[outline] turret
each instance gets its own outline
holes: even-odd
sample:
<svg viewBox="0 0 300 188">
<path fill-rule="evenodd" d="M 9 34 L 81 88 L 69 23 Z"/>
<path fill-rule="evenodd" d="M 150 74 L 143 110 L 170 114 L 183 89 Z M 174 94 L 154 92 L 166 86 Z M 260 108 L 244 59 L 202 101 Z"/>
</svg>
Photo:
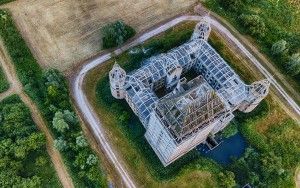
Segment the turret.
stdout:
<svg viewBox="0 0 300 188">
<path fill-rule="evenodd" d="M 112 69 L 109 73 L 110 85 L 111 92 L 114 97 L 118 99 L 122 99 L 125 98 L 125 88 L 124 90 L 126 74 L 125 70 L 124 70 L 116 63 L 115 63 Z"/>
<path fill-rule="evenodd" d="M 267 95 L 269 91 L 270 84 L 269 80 L 266 79 L 252 83 L 249 87 L 248 85 L 248 96 L 246 100 L 242 102 L 242 103 L 239 108 L 240 111 L 247 113 L 252 111 Z"/>
<path fill-rule="evenodd" d="M 196 26 L 194 30 L 194 32 L 192 36 L 192 40 L 195 39 L 203 39 L 207 41 L 209 37 L 211 30 L 209 19 L 208 17 L 203 17 L 203 18 Z"/>
</svg>

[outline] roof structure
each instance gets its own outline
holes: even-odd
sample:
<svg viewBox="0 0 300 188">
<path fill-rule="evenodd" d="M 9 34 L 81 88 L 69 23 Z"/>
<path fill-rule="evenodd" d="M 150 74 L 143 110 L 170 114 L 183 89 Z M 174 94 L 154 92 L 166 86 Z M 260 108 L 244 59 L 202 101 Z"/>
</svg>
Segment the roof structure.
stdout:
<svg viewBox="0 0 300 188">
<path fill-rule="evenodd" d="M 188 137 L 192 133 L 197 131 L 203 128 L 213 121 L 216 116 L 223 115 L 226 111 L 225 105 L 219 97 L 207 82 L 206 82 L 200 75 L 186 84 L 183 85 L 177 93 L 171 93 L 162 98 L 157 104 L 156 112 L 160 117 L 165 127 L 169 130 L 173 137 L 176 142 L 180 142 Z"/>
</svg>

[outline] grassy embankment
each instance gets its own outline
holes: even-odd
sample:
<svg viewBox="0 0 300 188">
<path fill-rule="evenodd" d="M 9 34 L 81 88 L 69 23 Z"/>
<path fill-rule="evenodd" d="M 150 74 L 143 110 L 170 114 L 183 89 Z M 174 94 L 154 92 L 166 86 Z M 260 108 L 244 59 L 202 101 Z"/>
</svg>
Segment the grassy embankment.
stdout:
<svg viewBox="0 0 300 188">
<path fill-rule="evenodd" d="M 29 110 L 16 94 L 5 99 L 0 102 L 0 110 L 2 119 L 0 122 L 0 131 L 1 159 L 1 163 L 0 167 L 1 171 L 1 187 L 10 187 L 14 186 L 19 187 L 26 187 L 30 186 L 35 187 L 62 187 L 59 181 L 49 156 L 46 151 L 46 141 L 44 136 L 37 128 L 33 121 Z"/>
<path fill-rule="evenodd" d="M 124 101 L 114 99 L 110 93 L 108 78 L 108 73 L 113 65 L 114 60 L 112 60 L 96 68 L 89 73 L 85 81 L 85 90 L 91 103 L 101 119 L 103 124 L 107 130 L 108 136 L 123 158 L 128 167 L 135 178 L 142 185 L 151 187 L 160 186 L 180 185 L 204 187 L 209 186 L 218 186 L 220 182 L 224 180 L 219 181 L 218 173 L 234 169 L 231 167 L 222 167 L 212 161 L 198 155 L 196 151 L 192 151 L 178 161 L 166 168 L 162 166 L 154 153 L 143 137 L 145 131 L 140 123 L 128 106 Z M 253 147 L 261 154 L 271 152 L 275 152 L 277 156 L 282 156 L 285 170 L 290 174 L 294 172 L 296 165 L 299 161 L 294 154 L 300 152 L 295 146 L 300 144 L 300 139 L 295 137 L 296 133 L 300 133 L 299 129 L 295 124 L 278 105 L 271 95 L 252 113 L 248 114 L 238 114 L 236 120 L 242 133 Z M 143 46 L 147 48 L 150 46 L 155 49 L 152 53 L 164 52 L 174 47 L 188 39 L 194 27 L 194 23 L 185 23 L 174 28 L 159 36 L 149 40 Z M 261 75 L 253 75 L 251 69 L 233 52 L 229 49 L 217 35 L 212 34 L 210 38 L 210 42 L 224 58 L 237 72 L 248 83 L 261 78 Z M 116 61 L 127 71 L 131 70 L 140 65 L 139 61 L 142 57 L 131 57 L 128 53 L 124 53 L 116 57 Z M 238 175 L 239 171 L 236 170 L 237 182 L 241 185 L 246 181 L 250 181 L 248 177 Z M 293 185 L 292 178 L 289 176 L 283 183 L 283 185 Z M 288 144 L 289 140 L 289 135 L 295 139 L 295 145 Z M 249 173 L 253 171 L 258 175 L 262 169 L 248 169 Z M 290 149 L 286 150 L 280 142 L 284 142 Z M 95 86 L 95 80 L 99 81 Z M 276 184 L 276 180 L 270 183 Z M 130 117 L 127 121 L 126 122 L 126 117 Z M 289 160 L 293 158 L 294 161 Z"/>
<path fill-rule="evenodd" d="M 6 10 L 0 10 L 0 35 L 14 64 L 18 77 L 23 85 L 25 91 L 38 106 L 40 111 L 47 123 L 49 130 L 51 130 L 53 137 L 56 139 L 60 138 L 66 145 L 67 149 L 61 152 L 66 165 L 76 187 L 106 187 L 106 178 L 100 166 L 98 159 L 92 156 L 94 152 L 88 144 L 78 144 L 77 138 L 80 137 L 81 141 L 85 142 L 84 136 L 82 139 L 81 127 L 78 118 L 73 114 L 74 110 L 70 100 L 69 94 L 66 81 L 60 73 L 56 71 L 46 71 L 42 70 L 36 61 L 16 27 L 8 11 Z M 64 121 L 69 123 L 68 127 L 68 131 L 62 132 L 58 132 L 52 125 L 52 120 L 57 112 L 69 113 L 64 115 Z M 72 122 L 67 122 L 71 118 Z"/>
<path fill-rule="evenodd" d="M 9 88 L 9 84 L 6 78 L 5 74 L 0 66 L 0 93 L 7 91 Z"/>
<path fill-rule="evenodd" d="M 222 5 L 221 0 L 209 0 L 204 2 L 205 6 L 228 20 L 238 31 L 246 36 L 262 53 L 266 54 L 267 57 L 278 69 L 286 78 L 289 83 L 296 91 L 300 92 L 300 73 L 293 76 L 293 72 L 289 72 L 287 62 L 289 61 L 289 57 L 296 53 L 300 53 L 300 11 L 299 13 L 300 4 L 292 0 L 284 0 L 274 1 L 270 0 L 258 1 L 238 1 L 233 0 L 232 2 L 238 2 L 237 5 L 230 6 L 230 2 L 228 7 L 224 7 L 224 3 Z M 259 17 L 264 26 L 262 30 L 263 35 L 257 34 L 253 34 L 251 30 L 253 28 L 243 26 L 244 22 L 238 17 L 242 15 L 254 15 Z M 283 40 L 287 41 L 287 50 L 281 53 L 274 55 L 271 49 L 273 44 L 279 40 Z M 255 29 L 262 29 L 258 25 Z M 228 2 L 231 0 L 226 0 L 224 2 Z M 298 99 L 296 102 L 300 103 Z"/>
</svg>

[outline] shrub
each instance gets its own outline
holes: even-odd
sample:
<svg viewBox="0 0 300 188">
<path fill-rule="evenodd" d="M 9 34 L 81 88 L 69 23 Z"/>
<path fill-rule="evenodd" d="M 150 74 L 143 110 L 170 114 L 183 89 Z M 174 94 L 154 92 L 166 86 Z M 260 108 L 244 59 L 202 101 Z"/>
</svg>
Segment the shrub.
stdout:
<svg viewBox="0 0 300 188">
<path fill-rule="evenodd" d="M 290 57 L 288 62 L 286 66 L 289 73 L 291 73 L 292 77 L 293 76 L 300 74 L 300 53 L 295 53 L 297 54 L 294 54 Z"/>
<path fill-rule="evenodd" d="M 220 5 L 226 9 L 227 10 L 228 10 L 232 11 L 237 12 L 242 9 L 243 4 L 242 4 L 241 0 L 219 0 Z"/>
<path fill-rule="evenodd" d="M 287 42 L 284 40 L 280 40 L 276 42 L 272 45 L 271 51 L 273 55 L 276 55 L 281 54 L 289 49 L 287 47 Z"/>
<path fill-rule="evenodd" d="M 262 18 L 257 15 L 253 14 L 243 14 L 239 16 L 240 23 L 242 24 L 249 34 L 253 35 L 254 36 L 256 35 L 261 37 L 265 36 L 266 28 L 265 24 Z"/>
<path fill-rule="evenodd" d="M 102 44 L 104 49 L 116 47 L 122 44 L 135 35 L 135 30 L 131 27 L 127 25 L 122 21 L 121 22 L 120 20 L 113 23 L 111 23 L 105 26 L 102 30 L 102 40 L 103 44 Z"/>
</svg>

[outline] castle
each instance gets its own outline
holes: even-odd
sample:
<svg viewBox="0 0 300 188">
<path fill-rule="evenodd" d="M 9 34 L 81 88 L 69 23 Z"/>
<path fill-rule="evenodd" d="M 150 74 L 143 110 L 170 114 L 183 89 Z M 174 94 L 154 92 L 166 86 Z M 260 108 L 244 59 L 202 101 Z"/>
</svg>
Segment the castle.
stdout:
<svg viewBox="0 0 300 188">
<path fill-rule="evenodd" d="M 140 68 L 128 74 L 117 64 L 115 64 L 109 74 L 111 92 L 114 97 L 118 99 L 125 99 L 133 111 L 139 118 L 146 130 L 145 137 L 161 161 L 164 166 L 167 166 L 200 144 L 205 142 L 208 137 L 214 135 L 225 128 L 234 117 L 233 112 L 237 110 L 247 113 L 251 111 L 267 96 L 270 84 L 268 80 L 263 80 L 255 82 L 250 85 L 246 85 L 232 69 L 213 48 L 207 41 L 211 31 L 211 29 L 208 19 L 204 19 L 198 23 L 189 41 L 165 54 L 160 54 L 143 61 Z M 196 71 L 198 76 L 189 80 L 182 76 L 192 70 Z M 162 89 L 169 92 L 158 98 L 157 91 Z"/>
</svg>

